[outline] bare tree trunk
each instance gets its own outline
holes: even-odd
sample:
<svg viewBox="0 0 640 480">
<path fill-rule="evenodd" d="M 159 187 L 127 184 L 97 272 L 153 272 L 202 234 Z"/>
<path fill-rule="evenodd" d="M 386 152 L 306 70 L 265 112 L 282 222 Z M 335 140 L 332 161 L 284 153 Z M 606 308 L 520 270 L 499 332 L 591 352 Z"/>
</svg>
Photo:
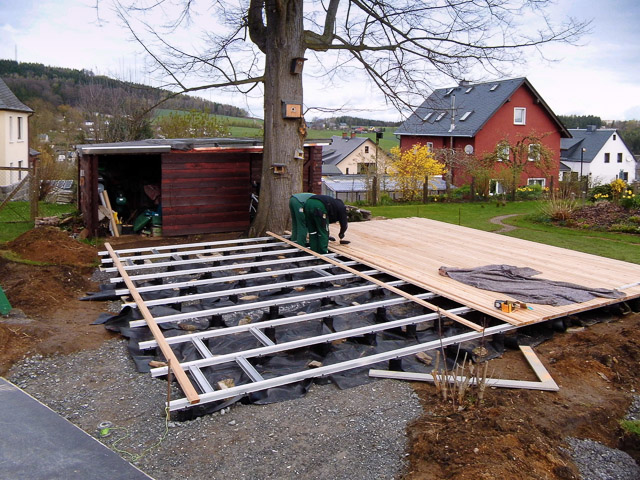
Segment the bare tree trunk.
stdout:
<svg viewBox="0 0 640 480">
<path fill-rule="evenodd" d="M 265 54 L 264 117 L 264 142 L 263 161 L 258 212 L 250 229 L 249 236 L 259 236 L 268 230 L 281 234 L 290 224 L 288 200 L 291 195 L 302 191 L 303 161 L 294 158 L 297 149 L 302 149 L 306 130 L 303 118 L 283 118 L 283 103 L 302 105 L 303 97 L 302 78 L 301 74 L 291 74 L 291 63 L 294 58 L 303 57 L 305 50 L 303 32 L 303 0 L 284 0 L 266 8 Z M 282 174 L 273 168 L 274 164 L 284 165 Z"/>
</svg>

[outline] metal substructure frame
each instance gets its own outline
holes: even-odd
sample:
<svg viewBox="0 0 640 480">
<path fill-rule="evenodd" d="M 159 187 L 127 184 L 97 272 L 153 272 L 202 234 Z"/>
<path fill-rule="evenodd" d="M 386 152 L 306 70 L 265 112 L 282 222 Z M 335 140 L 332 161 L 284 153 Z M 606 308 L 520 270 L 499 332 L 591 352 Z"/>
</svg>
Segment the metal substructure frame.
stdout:
<svg viewBox="0 0 640 480">
<path fill-rule="evenodd" d="M 118 284 L 126 281 L 128 287 L 115 289 L 118 295 L 132 295 L 136 302 L 123 304 L 141 311 L 161 305 L 192 305 L 204 300 L 227 299 L 235 304 L 175 314 L 151 317 L 144 315 L 144 319 L 130 322 L 130 328 L 139 328 L 155 322 L 154 340 L 139 342 L 139 349 L 146 350 L 160 346 L 174 374 L 187 397 L 168 401 L 170 411 L 183 410 L 195 404 L 227 400 L 255 392 L 387 361 L 392 364 L 403 357 L 479 339 L 518 328 L 451 301 L 383 272 L 336 254 L 320 255 L 307 253 L 271 236 L 266 237 L 118 250 L 114 250 L 107 244 L 108 251 L 101 252 L 104 271 L 120 274 L 109 281 Z M 250 360 L 272 355 L 280 355 L 304 347 L 324 345 L 340 340 L 374 336 L 380 332 L 401 329 L 411 335 L 421 325 L 439 325 L 450 321 L 446 316 L 481 317 L 483 323 L 492 322 L 491 326 L 475 329 L 460 325 L 466 332 L 428 342 L 410 344 L 406 347 L 265 379 L 252 364 Z M 444 307 L 422 314 L 394 320 L 383 319 L 380 323 L 338 331 L 332 328 L 333 318 L 339 315 L 374 312 L 385 317 L 386 308 L 416 302 L 425 311 L 425 300 L 444 303 Z M 226 314 L 251 313 L 268 318 L 255 322 L 193 332 L 165 338 L 156 324 L 209 319 L 209 325 L 219 324 Z M 250 378 L 250 383 L 232 386 L 212 385 L 201 371 L 206 367 L 235 363 Z M 206 339 L 242 334 L 250 333 L 262 345 L 256 348 L 218 355 L 205 344 Z M 314 321 L 330 326 L 333 332 L 275 344 L 275 330 Z M 391 292 L 387 297 L 372 298 L 367 303 L 328 306 L 329 299 L 366 292 L 379 293 L 385 289 L 385 284 Z M 202 357 L 196 361 L 178 362 L 167 348 L 189 342 Z M 286 315 L 281 309 L 318 300 L 325 306 L 318 311 Z M 179 296 L 144 301 L 143 296 L 170 289 L 179 289 Z M 194 386 L 182 384 L 178 372 L 196 384 L 197 395 L 186 393 Z M 262 301 L 256 294 L 276 291 L 284 294 Z M 153 377 L 168 375 L 169 367 L 151 369 Z M 137 286 L 137 282 L 160 279 L 168 284 Z M 304 293 L 304 289 L 309 286 L 327 285 L 326 289 L 312 293 Z M 215 289 L 216 284 L 222 286 L 229 282 L 238 282 L 238 288 Z M 193 293 L 194 287 L 210 286 L 214 290 L 203 293 Z M 314 275 L 308 278 L 292 279 L 293 274 Z M 246 286 L 248 280 L 264 283 L 252 286 Z M 402 296 L 397 294 L 399 288 L 408 293 Z"/>
</svg>

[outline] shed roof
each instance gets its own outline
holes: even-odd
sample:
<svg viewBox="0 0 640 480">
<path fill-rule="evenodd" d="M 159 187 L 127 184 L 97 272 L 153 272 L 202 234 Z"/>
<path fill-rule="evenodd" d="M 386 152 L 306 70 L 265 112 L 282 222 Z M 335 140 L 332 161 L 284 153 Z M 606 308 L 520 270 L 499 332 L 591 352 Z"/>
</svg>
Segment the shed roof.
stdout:
<svg viewBox="0 0 640 480">
<path fill-rule="evenodd" d="M 486 123 L 510 98 L 520 87 L 524 86 L 529 89 L 557 125 L 562 137 L 571 137 L 567 130 L 526 78 L 522 77 L 512 79 L 472 84 L 462 84 L 456 87 L 444 88 L 435 90 L 398 129 L 394 134 L 399 135 L 448 136 L 456 137 L 474 137 Z M 453 128 L 451 118 L 452 109 L 454 111 Z"/>
<path fill-rule="evenodd" d="M 135 141 L 78 145 L 77 149 L 81 155 L 92 154 L 100 154 L 104 155 L 113 154 L 142 153 L 165 153 L 173 150 L 206 152 L 204 151 L 239 150 L 262 152 L 263 146 L 262 140 L 253 138 L 223 138 L 194 138 L 172 139 L 150 139 Z M 329 139 L 310 140 L 305 141 L 304 146 L 328 145 Z"/>
<path fill-rule="evenodd" d="M 22 112 L 29 113 L 33 113 L 33 110 L 20 101 L 0 77 L 0 110 L 6 110 Z"/>
</svg>

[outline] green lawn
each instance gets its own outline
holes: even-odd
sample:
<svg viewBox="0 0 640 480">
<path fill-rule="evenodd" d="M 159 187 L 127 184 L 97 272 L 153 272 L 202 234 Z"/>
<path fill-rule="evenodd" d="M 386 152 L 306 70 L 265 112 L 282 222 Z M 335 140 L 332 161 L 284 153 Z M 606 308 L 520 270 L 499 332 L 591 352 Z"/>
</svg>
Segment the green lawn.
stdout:
<svg viewBox="0 0 640 480">
<path fill-rule="evenodd" d="M 366 207 L 375 216 L 383 216 L 388 218 L 421 217 L 487 231 L 495 231 L 502 228 L 489 222 L 491 218 L 504 215 L 519 214 L 519 216 L 506 219 L 502 223 L 514 225 L 517 229 L 504 234 L 509 236 L 625 261 L 640 264 L 640 236 L 637 235 L 565 228 L 535 221 L 540 212 L 538 201 L 524 201 L 522 202 L 509 202 L 504 206 L 499 206 L 495 203 L 453 203 Z"/>
<path fill-rule="evenodd" d="M 29 230 L 33 228 L 34 224 L 29 220 L 30 216 L 30 207 L 28 202 L 9 202 L 0 213 L 0 243 L 4 243 L 12 240 Z M 58 215 L 74 212 L 76 208 L 74 204 L 54 204 L 39 202 L 39 212 L 38 216 L 42 217 Z"/>
</svg>

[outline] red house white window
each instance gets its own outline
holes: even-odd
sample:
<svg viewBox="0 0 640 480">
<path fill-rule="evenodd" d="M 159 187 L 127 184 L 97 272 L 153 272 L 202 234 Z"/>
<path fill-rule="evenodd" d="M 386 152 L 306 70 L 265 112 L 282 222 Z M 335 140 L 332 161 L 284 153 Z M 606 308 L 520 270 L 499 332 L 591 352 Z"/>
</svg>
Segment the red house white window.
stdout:
<svg viewBox="0 0 640 480">
<path fill-rule="evenodd" d="M 514 110 L 514 125 L 526 125 L 526 108 L 519 107 L 515 107 Z"/>
</svg>

